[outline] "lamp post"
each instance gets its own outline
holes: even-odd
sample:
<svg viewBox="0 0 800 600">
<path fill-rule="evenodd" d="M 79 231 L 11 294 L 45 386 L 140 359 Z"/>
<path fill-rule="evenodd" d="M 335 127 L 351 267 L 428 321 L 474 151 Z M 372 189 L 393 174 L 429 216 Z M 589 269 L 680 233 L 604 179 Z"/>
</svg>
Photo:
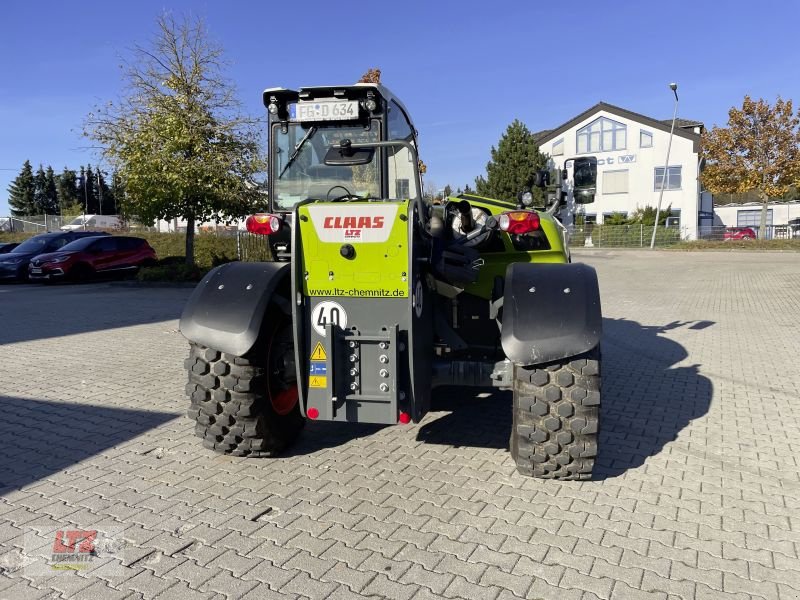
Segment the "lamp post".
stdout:
<svg viewBox="0 0 800 600">
<path fill-rule="evenodd" d="M 655 221 L 652 235 L 650 248 L 654 250 L 656 233 L 660 216 L 660 211 L 665 187 L 668 176 L 669 160 L 674 131 L 678 106 L 677 83 L 669 83 L 669 88 L 673 91 L 675 98 L 674 110 L 672 120 L 668 145 L 665 164 L 662 178 L 662 182 L 660 190 Z"/>
</svg>

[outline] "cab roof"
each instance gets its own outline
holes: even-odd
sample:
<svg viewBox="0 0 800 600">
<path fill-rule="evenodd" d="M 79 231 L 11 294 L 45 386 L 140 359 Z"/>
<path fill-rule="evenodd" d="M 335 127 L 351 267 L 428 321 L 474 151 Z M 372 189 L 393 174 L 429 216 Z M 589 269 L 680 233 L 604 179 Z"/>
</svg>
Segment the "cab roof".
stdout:
<svg viewBox="0 0 800 600">
<path fill-rule="evenodd" d="M 346 99 L 357 97 L 363 97 L 368 89 L 372 89 L 387 102 L 394 101 L 401 109 L 408 119 L 410 124 L 414 127 L 413 121 L 408 111 L 402 102 L 385 86 L 381 84 L 367 83 L 355 83 L 357 84 L 302 87 L 296 90 L 279 87 L 265 89 L 262 95 L 264 105 L 268 106 L 270 96 L 275 96 L 283 99 L 287 102 L 301 100 L 311 100 L 317 98 L 334 98 L 339 97 Z"/>
</svg>

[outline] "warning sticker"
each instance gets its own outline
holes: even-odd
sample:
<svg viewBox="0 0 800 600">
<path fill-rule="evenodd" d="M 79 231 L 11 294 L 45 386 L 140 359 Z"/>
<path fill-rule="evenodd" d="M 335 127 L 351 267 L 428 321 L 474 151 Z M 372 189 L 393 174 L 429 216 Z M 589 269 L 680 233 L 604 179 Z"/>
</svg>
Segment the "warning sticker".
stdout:
<svg viewBox="0 0 800 600">
<path fill-rule="evenodd" d="M 309 369 L 309 375 L 327 375 L 327 363 L 319 361 L 311 361 Z"/>
<path fill-rule="evenodd" d="M 312 352 L 309 360 L 316 361 L 323 361 L 327 360 L 327 355 L 323 346 L 321 342 L 317 342 L 317 343 Z"/>
<path fill-rule="evenodd" d="M 309 388 L 327 388 L 327 376 L 311 375 L 309 378 Z"/>
</svg>

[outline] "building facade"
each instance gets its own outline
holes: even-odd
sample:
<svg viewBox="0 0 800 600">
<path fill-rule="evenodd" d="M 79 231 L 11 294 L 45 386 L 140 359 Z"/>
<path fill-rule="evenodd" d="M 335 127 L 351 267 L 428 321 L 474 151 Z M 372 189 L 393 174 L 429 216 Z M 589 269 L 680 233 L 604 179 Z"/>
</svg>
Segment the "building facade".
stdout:
<svg viewBox="0 0 800 600">
<path fill-rule="evenodd" d="M 554 166 L 571 172 L 571 159 L 582 156 L 595 156 L 598 160 L 597 191 L 594 202 L 576 207 L 569 202 L 570 213 L 565 220 L 571 223 L 575 215 L 582 215 L 586 222 L 601 224 L 611 215 L 618 213 L 628 216 L 638 208 L 656 207 L 662 182 L 666 176 L 661 211 L 670 210 L 668 225 L 680 227 L 685 239 L 697 239 L 698 226 L 711 225 L 713 221 L 712 196 L 701 190 L 699 179 L 700 165 L 700 141 L 703 123 L 677 119 L 667 169 L 664 163 L 670 136 L 671 120 L 661 121 L 601 102 L 555 129 L 535 134 L 541 151 L 549 154 Z"/>
</svg>

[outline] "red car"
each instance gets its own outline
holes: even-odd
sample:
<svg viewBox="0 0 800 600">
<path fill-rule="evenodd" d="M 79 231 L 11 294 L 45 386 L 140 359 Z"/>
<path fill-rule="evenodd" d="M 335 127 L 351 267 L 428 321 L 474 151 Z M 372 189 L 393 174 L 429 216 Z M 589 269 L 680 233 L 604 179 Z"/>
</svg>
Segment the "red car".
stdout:
<svg viewBox="0 0 800 600">
<path fill-rule="evenodd" d="M 749 227 L 732 227 L 726 229 L 723 235 L 723 240 L 751 240 L 757 238 L 755 231 Z"/>
<path fill-rule="evenodd" d="M 98 275 L 121 275 L 134 272 L 140 267 L 156 263 L 156 253 L 146 240 L 136 237 L 114 236 L 86 237 L 64 245 L 57 251 L 36 256 L 31 261 L 28 268 L 30 280 L 50 280 L 67 278 L 77 280 L 86 280 Z"/>
</svg>

